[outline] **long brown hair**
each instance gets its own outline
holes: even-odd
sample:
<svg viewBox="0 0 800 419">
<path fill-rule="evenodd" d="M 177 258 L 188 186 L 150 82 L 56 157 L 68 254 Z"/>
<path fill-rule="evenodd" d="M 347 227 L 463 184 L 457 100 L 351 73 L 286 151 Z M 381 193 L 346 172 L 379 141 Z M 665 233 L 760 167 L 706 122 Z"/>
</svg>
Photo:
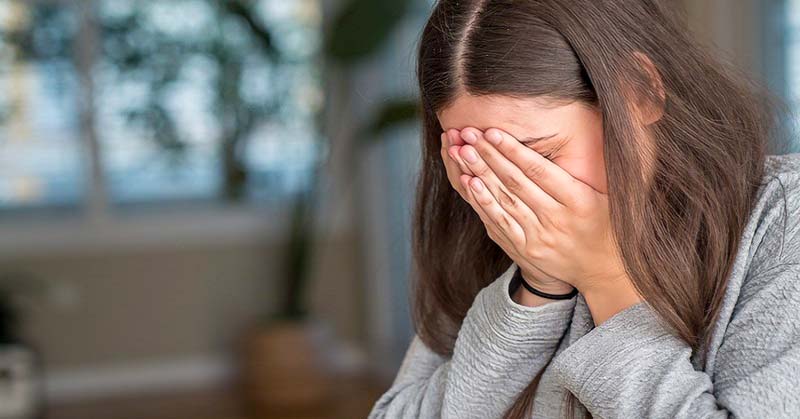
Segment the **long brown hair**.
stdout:
<svg viewBox="0 0 800 419">
<path fill-rule="evenodd" d="M 460 94 L 550 98 L 560 103 L 580 102 L 602 113 L 611 221 L 624 264 L 638 291 L 672 330 L 696 351 L 704 351 L 713 325 L 719 313 L 730 269 L 763 172 L 764 163 L 784 102 L 690 36 L 685 19 L 675 2 L 660 0 L 438 0 L 419 41 L 418 74 L 423 119 L 422 164 L 417 186 L 413 234 L 412 316 L 416 332 L 426 345 L 439 354 L 451 356 L 458 330 L 477 293 L 505 270 L 512 261 L 487 235 L 480 218 L 449 184 L 440 153 L 442 129 L 436 115 Z M 642 129 L 631 116 L 632 104 L 661 104 L 662 118 L 647 127 L 648 143 L 641 141 Z M 506 413 L 506 418 L 528 418 L 540 372 Z M 648 56 L 658 73 L 656 79 L 633 56 L 637 52 Z M 576 400 L 571 394 L 567 406 L 571 416 Z M 645 174 L 646 182 L 631 173 Z"/>
</svg>

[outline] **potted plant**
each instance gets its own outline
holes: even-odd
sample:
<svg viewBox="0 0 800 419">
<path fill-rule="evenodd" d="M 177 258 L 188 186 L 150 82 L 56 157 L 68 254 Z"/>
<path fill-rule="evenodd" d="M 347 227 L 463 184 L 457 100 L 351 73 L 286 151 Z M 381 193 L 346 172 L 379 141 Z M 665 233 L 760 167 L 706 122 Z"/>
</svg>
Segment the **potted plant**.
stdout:
<svg viewBox="0 0 800 419">
<path fill-rule="evenodd" d="M 325 362 L 326 338 L 318 324 L 309 316 L 306 295 L 308 286 L 315 232 L 313 214 L 319 197 L 320 179 L 315 175 L 308 190 L 295 196 L 292 206 L 289 237 L 284 260 L 285 280 L 281 282 L 283 299 L 278 310 L 255 327 L 248 335 L 245 346 L 244 376 L 248 395 L 262 411 L 299 413 L 306 408 L 317 408 L 328 404 L 331 397 L 331 380 Z M 348 71 L 382 48 L 394 29 L 405 15 L 411 2 L 407 0 L 386 2 L 370 0 L 350 0 L 340 9 L 326 40 L 324 51 L 328 64 Z M 353 143 L 355 148 L 369 144 L 367 138 L 376 138 L 381 131 L 416 118 L 416 102 L 404 98 L 388 102 L 357 134 L 362 140 Z M 355 149 L 346 155 L 354 158 L 359 150 Z M 351 162 L 345 165 L 351 168 L 357 167 Z"/>
</svg>

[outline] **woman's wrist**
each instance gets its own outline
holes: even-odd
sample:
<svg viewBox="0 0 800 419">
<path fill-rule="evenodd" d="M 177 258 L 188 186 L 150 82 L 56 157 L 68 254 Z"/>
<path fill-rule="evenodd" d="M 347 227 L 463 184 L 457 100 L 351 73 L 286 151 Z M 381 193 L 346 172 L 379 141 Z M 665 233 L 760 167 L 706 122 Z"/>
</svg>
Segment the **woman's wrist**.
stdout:
<svg viewBox="0 0 800 419">
<path fill-rule="evenodd" d="M 561 281 L 540 281 L 533 279 L 523 271 L 521 274 L 521 281 L 525 281 L 529 285 L 537 290 L 548 294 L 561 295 L 568 294 L 574 290 L 574 287 Z M 559 301 L 558 300 L 546 298 L 535 294 L 526 289 L 523 284 L 519 284 L 512 296 L 512 300 L 519 304 L 531 307 L 539 306 L 551 302 Z"/>
<path fill-rule="evenodd" d="M 625 278 L 625 280 L 613 281 L 609 281 L 605 286 L 597 287 L 582 291 L 586 302 L 596 326 L 600 325 L 613 316 L 626 309 L 643 301 L 643 299 L 638 293 L 630 281 Z"/>
<path fill-rule="evenodd" d="M 568 294 L 572 292 L 574 288 L 573 286 L 565 282 L 556 280 L 544 281 L 546 280 L 539 280 L 532 275 L 528 274 L 523 270 L 521 272 L 522 280 L 535 289 L 544 293 L 558 295 Z"/>
<path fill-rule="evenodd" d="M 535 307 L 543 305 L 549 303 L 559 301 L 544 298 L 531 293 L 524 288 L 521 284 L 516 290 L 511 297 L 514 302 L 521 305 L 529 307 Z"/>
</svg>

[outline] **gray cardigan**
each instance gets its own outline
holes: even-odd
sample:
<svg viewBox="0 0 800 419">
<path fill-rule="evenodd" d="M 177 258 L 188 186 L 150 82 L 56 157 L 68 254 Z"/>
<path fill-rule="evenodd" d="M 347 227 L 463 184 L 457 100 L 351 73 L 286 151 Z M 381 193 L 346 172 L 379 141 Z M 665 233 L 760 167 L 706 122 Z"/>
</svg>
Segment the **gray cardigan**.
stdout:
<svg viewBox="0 0 800 419">
<path fill-rule="evenodd" d="M 768 156 L 766 176 L 740 245 L 709 351 L 700 360 L 683 341 L 671 335 L 646 303 L 641 303 L 620 312 L 596 328 L 582 295 L 532 308 L 515 303 L 509 294 L 516 263 L 478 293 L 461 326 L 451 359 L 432 352 L 415 334 L 392 385 L 375 403 L 368 419 L 391 418 L 499 418 L 542 368 L 546 368 L 534 398 L 533 418 L 560 418 L 563 398 L 569 390 L 597 418 L 800 418 L 800 153 Z M 575 412 L 581 418 L 585 410 L 579 408 Z"/>
</svg>

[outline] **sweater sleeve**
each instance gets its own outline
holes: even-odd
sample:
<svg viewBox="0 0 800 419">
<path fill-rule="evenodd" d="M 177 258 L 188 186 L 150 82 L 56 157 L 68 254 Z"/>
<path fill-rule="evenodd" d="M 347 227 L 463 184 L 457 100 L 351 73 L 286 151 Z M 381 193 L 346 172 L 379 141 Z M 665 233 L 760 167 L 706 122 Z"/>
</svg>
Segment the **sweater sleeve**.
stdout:
<svg viewBox="0 0 800 419">
<path fill-rule="evenodd" d="M 671 335 L 648 305 L 641 303 L 622 311 L 588 333 L 559 354 L 551 365 L 559 381 L 580 400 L 595 417 L 612 418 L 646 417 L 653 418 L 800 418 L 800 333 L 800 269 L 797 264 L 788 264 L 771 269 L 752 279 L 739 297 L 718 352 L 714 377 L 694 369 L 690 361 L 691 350 L 683 341 Z"/>
<path fill-rule="evenodd" d="M 393 384 L 375 403 L 367 419 L 432 418 L 476 418 L 487 419 L 500 418 L 524 389 L 550 360 L 569 324 L 576 299 L 557 301 L 536 307 L 528 307 L 514 302 L 508 293 L 516 266 L 514 262 L 506 272 L 478 293 L 461 326 L 453 350 L 453 356 L 448 359 L 433 352 L 415 335 L 409 347 Z"/>
</svg>

